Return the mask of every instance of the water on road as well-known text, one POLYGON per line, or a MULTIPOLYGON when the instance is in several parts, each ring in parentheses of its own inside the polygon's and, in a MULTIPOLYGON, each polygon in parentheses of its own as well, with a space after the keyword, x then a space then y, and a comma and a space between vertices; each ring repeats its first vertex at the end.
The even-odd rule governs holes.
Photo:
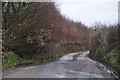
POLYGON ((87 56, 89 53, 89 51, 85 51, 87 52, 83 52, 71 53, 62 57, 59 59, 53 62, 48 63, 41 65, 34 66, 22 67, 17 68, 13 69, 10 70, 4 73, 3 76, 5 78, 117 78, 116 74, 115 76, 113 72, 114 71, 109 70, 106 66, 100 63, 95 61, 88 58, 87 56), (74 59, 75 58, 77 59, 74 59))

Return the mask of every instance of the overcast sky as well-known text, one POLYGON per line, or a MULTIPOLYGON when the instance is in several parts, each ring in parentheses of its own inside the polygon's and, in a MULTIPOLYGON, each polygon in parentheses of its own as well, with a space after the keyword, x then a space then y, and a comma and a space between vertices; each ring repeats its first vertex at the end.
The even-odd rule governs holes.
POLYGON ((104 24, 116 24, 118 21, 118 1, 120 0, 57 0, 57 4, 59 4, 59 8, 61 12, 61 14, 62 14, 71 19, 75 21, 79 21, 86 25, 90 25, 89 26, 94 24, 96 22, 100 22, 104 24))

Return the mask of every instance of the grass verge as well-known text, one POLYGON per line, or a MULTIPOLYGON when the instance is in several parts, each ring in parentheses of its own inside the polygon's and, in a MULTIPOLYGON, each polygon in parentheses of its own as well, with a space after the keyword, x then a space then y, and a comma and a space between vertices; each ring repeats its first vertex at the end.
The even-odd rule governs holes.
POLYGON ((71 52, 72 51, 67 51, 65 52, 60 52, 56 54, 51 54, 43 53, 39 53, 36 55, 32 57, 34 58, 30 59, 23 59, 19 57, 19 56, 12 52, 7 52, 3 53, 2 60, 2 64, 0 64, 1 67, 2 65, 2 68, 15 67, 19 65, 23 65, 21 66, 27 65, 36 64, 48 62, 53 61, 61 57, 62 56, 63 56, 71 52))

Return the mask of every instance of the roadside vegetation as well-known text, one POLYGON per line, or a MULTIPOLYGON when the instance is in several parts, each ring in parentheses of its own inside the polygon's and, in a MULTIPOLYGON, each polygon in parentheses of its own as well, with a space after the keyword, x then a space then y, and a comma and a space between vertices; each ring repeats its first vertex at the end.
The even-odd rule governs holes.
POLYGON ((118 29, 119 31, 119 25, 108 26, 99 24, 100 25, 96 25, 92 32, 93 32, 92 35, 93 33, 91 40, 91 45, 90 56, 89 54, 90 58, 103 62, 104 62, 108 64, 114 68, 118 71, 120 71, 120 44, 119 40, 120 42, 119 35, 120 37, 119 33, 118 29))
POLYGON ((3 25, 2 30, 2 40, 0 40, 2 43, 2 62, 1 66, 4 68, 9 67, 14 67, 18 65, 25 65, 34 64, 52 61, 58 59, 58 58, 71 52, 76 52, 84 50, 89 50, 90 48, 90 53, 89 57, 106 63, 110 65, 116 69, 120 71, 120 36, 120 30, 119 25, 114 25, 110 26, 102 25, 101 24, 97 25, 93 28, 89 28, 80 22, 75 22, 71 20, 60 14, 60 12, 55 3, 56 2, 36 2, 38 3, 30 2, 3 2, 2 5, 2 16, 3 20, 2 21, 3 25))
POLYGON ((77 52, 82 51, 84 50, 78 50, 74 51, 69 51, 61 52, 54 54, 43 53, 39 53, 35 55, 30 59, 28 59, 20 58, 19 55, 16 54, 12 52, 4 52, 2 56, 2 64, 0 64, 0 66, 2 66, 4 68, 13 67, 22 66, 33 65, 37 64, 44 63, 48 62, 53 61, 60 58, 61 57, 67 54, 73 52, 77 52))
POLYGON ((89 36, 90 34, 90 30, 86 26, 79 22, 75 22, 71 20, 60 14, 60 12, 55 3, 55 2, 8 2, 2 2, 2 16, 3 20, 2 21, 3 25, 2 30, 2 56, 2 66, 5 67, 9 67, 19 65, 39 63, 51 61, 59 58, 59 57, 64 55, 70 52, 73 52, 87 49, 89 46, 90 40, 89 36))
POLYGON ((21 65, 29 65, 41 63, 46 62, 52 61, 57 59, 61 56, 65 55, 65 53, 54 54, 50 54, 40 53, 34 56, 30 59, 24 59, 19 57, 19 56, 12 52, 5 52, 7 53, 3 53, 3 57, 2 64, 3 68, 10 67, 15 67, 21 65))

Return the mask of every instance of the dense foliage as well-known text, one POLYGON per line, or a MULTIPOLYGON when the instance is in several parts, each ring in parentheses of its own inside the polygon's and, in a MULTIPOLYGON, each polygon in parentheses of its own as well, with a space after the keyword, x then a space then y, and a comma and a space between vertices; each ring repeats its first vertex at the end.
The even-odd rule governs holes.
MULTIPOLYGON (((77 43, 83 46, 84 47, 88 47, 90 40, 89 38, 90 32, 88 28, 79 22, 73 22, 73 21, 68 19, 61 15, 59 10, 55 4, 55 2, 40 2, 35 3, 19 2, 4 2, 3 4, 2 2, 3 18, 3 52, 11 51, 23 58, 32 58, 32 56, 37 55, 37 53, 43 52, 46 53, 58 53, 62 51, 60 50, 65 50, 63 45, 69 43, 77 43)), ((76 49, 78 49, 77 47, 76 45, 76 49)), ((69 46, 71 46, 70 44, 69 46)))
POLYGON ((118 28, 119 30, 119 26, 118 25, 108 26, 110 27, 103 25, 96 25, 98 26, 94 29, 93 34, 91 41, 91 49, 90 54, 89 56, 94 59, 98 59, 97 60, 105 62, 118 70, 120 70, 120 61, 119 57, 120 59, 120 53, 119 55, 120 51, 120 45, 119 40, 120 42, 119 37, 120 35, 117 33, 119 33, 118 28))

